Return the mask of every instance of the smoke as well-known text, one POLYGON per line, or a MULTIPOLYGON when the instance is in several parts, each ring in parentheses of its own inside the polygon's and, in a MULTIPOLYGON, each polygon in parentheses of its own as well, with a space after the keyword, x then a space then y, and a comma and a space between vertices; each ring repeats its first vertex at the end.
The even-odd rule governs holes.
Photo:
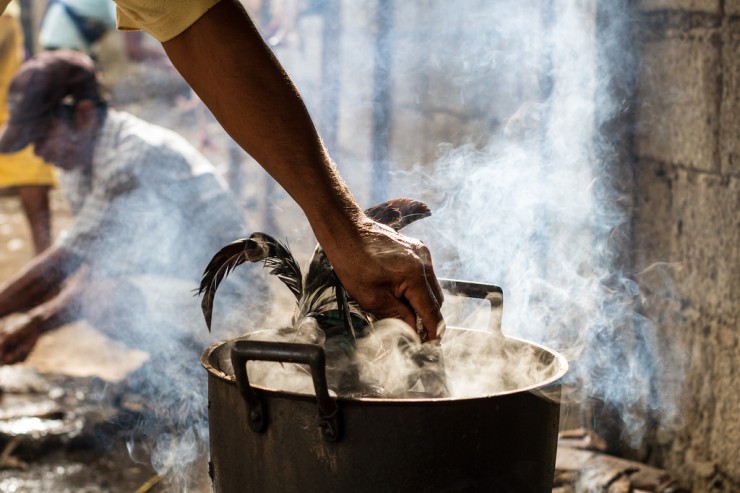
POLYGON ((76 219, 61 241, 62 247, 82 254, 89 267, 84 273, 78 314, 97 329, 127 345, 147 352, 150 358, 118 387, 122 407, 137 418, 127 424, 131 433, 129 448, 133 459, 150 462, 173 491, 187 491, 195 479, 208 471, 200 461, 207 455, 207 377, 199 362, 201 353, 215 340, 251 330, 261 322, 267 298, 262 267, 247 264, 222 285, 215 308, 214 325, 219 331, 209 335, 196 293, 200 276, 211 258, 223 245, 245 234, 244 213, 216 174, 215 169, 180 136, 113 110, 107 114, 96 152, 92 192, 85 173, 67 172, 61 177, 76 219))
MULTIPOLYGON (((675 341, 658 339, 655 323, 639 313, 644 299, 634 274, 621 262, 627 245, 623 236, 629 221, 629 211, 624 208, 613 166, 607 158, 615 155, 613 136, 599 132, 605 123, 627 109, 621 102, 608 99, 610 80, 596 70, 601 62, 597 48, 596 2, 553 2, 507 5, 507 9, 495 9, 495 17, 484 12, 468 13, 494 20, 500 38, 479 36, 474 32, 462 32, 460 46, 475 46, 474 57, 461 55, 476 66, 443 78, 464 93, 489 90, 489 107, 501 113, 487 139, 478 135, 463 144, 439 144, 432 172, 425 165, 394 174, 394 189, 406 195, 423 196, 433 211, 433 217, 412 227, 408 234, 422 238, 433 251, 436 275, 499 285, 504 289, 503 332, 543 344, 564 354, 572 366, 564 380, 569 402, 601 403, 617 412, 624 438, 631 446, 639 446, 649 426, 671 427, 681 420, 678 407, 686 358, 675 341), (515 109, 507 113, 500 108, 510 108, 515 88, 490 85, 492 72, 520 73, 532 70, 531 77, 508 77, 523 85, 515 109), (524 81, 537 81, 536 87, 527 87, 524 81)), ((618 49, 624 28, 597 33, 610 50, 618 49)), ((626 14, 612 5, 607 14, 624 21, 626 14)), ((612 61, 622 56, 612 51, 612 61)))

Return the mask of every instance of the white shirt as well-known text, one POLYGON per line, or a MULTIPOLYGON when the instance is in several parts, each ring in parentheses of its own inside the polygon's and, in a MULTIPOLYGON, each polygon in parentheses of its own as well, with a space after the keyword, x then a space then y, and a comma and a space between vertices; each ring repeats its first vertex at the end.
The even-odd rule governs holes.
POLYGON ((106 277, 154 274, 197 279, 213 255, 222 247, 235 239, 245 235, 243 213, 225 183, 216 174, 212 165, 181 136, 169 130, 146 122, 126 113, 109 109, 95 146, 91 169, 85 172, 78 170, 61 172, 60 181, 74 217, 73 223, 60 240, 61 247, 85 259, 97 273, 106 277))

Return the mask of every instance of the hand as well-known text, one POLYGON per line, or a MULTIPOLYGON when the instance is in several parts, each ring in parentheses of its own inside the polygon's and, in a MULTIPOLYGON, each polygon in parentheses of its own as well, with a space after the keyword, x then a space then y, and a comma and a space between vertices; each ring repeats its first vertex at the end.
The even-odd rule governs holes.
POLYGON ((0 364, 14 364, 24 361, 28 356, 38 340, 40 333, 31 317, 25 314, 13 319, 0 330, 0 364))
POLYGON ((386 226, 367 219, 359 230, 360 246, 339 248, 327 254, 345 289, 362 307, 380 318, 397 318, 416 328, 416 315, 420 318, 430 340, 438 339, 445 325, 440 310, 443 299, 443 293, 434 273, 429 249, 420 241, 401 234, 386 226))

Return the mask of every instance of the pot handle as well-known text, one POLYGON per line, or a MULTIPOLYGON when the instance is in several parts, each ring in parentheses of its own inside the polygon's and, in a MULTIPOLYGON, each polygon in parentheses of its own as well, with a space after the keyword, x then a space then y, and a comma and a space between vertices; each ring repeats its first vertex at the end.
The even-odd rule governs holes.
POLYGON ((501 324, 502 326, 503 300, 503 292, 502 288, 498 286, 459 280, 439 278, 439 281, 442 288, 448 291, 453 295, 480 299, 489 301, 491 310, 488 327, 489 331, 496 335, 502 335, 501 324))
POLYGON ((339 440, 341 436, 341 426, 339 409, 335 400, 331 398, 328 391, 325 367, 326 363, 324 350, 321 346, 310 344, 289 343, 245 340, 237 340, 231 351, 231 359, 238 389, 246 405, 248 423, 251 429, 256 432, 265 432, 268 424, 266 402, 252 389, 247 376, 246 363, 250 360, 296 363, 309 365, 314 385, 319 411, 319 422, 325 441, 334 442, 339 440))

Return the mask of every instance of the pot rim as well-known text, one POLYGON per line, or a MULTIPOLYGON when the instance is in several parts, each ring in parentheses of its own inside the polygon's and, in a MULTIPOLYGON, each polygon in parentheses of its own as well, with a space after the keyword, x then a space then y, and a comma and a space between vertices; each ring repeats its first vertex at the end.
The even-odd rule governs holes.
MULTIPOLYGON (((344 403, 380 404, 384 405, 395 404, 401 405, 418 404, 426 402, 445 403, 454 403, 532 392, 540 393, 548 398, 548 390, 561 387, 560 381, 570 368, 567 359, 560 353, 543 345, 519 338, 504 335, 495 337, 532 346, 553 356, 553 364, 558 364, 558 369, 551 377, 531 385, 501 392, 476 396, 431 398, 427 397, 417 398, 374 398, 360 397, 354 398, 332 395, 332 398, 344 403)), ((212 360, 217 350, 223 346, 252 334, 263 331, 256 331, 244 335, 216 342, 207 348, 202 354, 200 360, 202 367, 211 375, 236 387, 236 380, 233 374, 229 375, 213 364, 212 360)), ((316 395, 276 389, 254 384, 252 387, 276 396, 315 401, 316 395)), ((263 329, 267 332, 271 329, 263 329)))

